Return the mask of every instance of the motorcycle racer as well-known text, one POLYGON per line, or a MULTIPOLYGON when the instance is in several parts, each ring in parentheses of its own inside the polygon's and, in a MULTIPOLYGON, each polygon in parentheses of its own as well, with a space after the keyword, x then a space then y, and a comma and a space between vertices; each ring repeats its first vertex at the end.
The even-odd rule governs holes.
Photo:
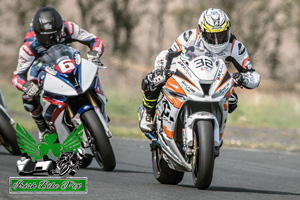
POLYGON ((68 44, 74 42, 79 42, 90 47, 90 51, 88 53, 88 59, 97 65, 101 65, 100 58, 104 51, 105 44, 101 39, 83 29, 73 22, 63 20, 58 11, 50 7, 43 7, 38 10, 33 18, 30 22, 30 27, 24 38, 24 42, 19 51, 18 65, 13 74, 13 78, 12 80, 13 86, 24 93, 22 97, 25 110, 30 113, 38 128, 39 135, 39 139, 42 140, 44 133, 50 132, 42 114, 42 108, 40 100, 39 89, 37 82, 37 71, 32 66, 38 58, 44 55, 47 49, 56 44, 68 44))
MULTIPOLYGON (((163 86, 170 75, 170 66, 173 58, 179 56, 184 48, 187 48, 192 46, 204 52, 204 54, 214 54, 226 63, 233 63, 233 64, 238 72, 232 74, 236 85, 250 89, 258 87, 260 80, 260 76, 253 68, 247 51, 244 45, 236 39, 236 38, 231 32, 231 26, 229 17, 220 9, 210 8, 202 12, 199 19, 197 28, 188 30, 182 33, 175 41, 170 48, 159 53, 155 60, 154 66, 154 70, 147 75, 142 81, 142 88, 144 91, 143 104, 139 111, 140 120, 139 125, 142 132, 152 132, 154 128, 153 118, 158 97, 163 86)), ((237 107, 238 97, 235 92, 229 97, 229 113, 233 112, 237 107)))

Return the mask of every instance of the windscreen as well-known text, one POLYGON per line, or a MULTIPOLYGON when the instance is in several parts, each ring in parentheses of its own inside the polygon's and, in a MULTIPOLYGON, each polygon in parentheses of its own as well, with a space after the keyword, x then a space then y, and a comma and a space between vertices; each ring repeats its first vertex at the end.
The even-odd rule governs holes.
POLYGON ((68 59, 74 59, 73 56, 76 51, 77 53, 77 50, 67 45, 59 44, 57 45, 55 45, 48 49, 44 56, 43 55, 40 59, 44 62, 53 67, 57 64, 63 60, 68 59))

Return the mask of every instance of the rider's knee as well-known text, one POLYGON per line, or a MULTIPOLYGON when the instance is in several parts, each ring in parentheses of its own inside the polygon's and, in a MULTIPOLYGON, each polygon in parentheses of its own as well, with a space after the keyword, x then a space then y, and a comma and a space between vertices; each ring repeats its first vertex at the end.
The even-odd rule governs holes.
POLYGON ((40 113, 41 109, 40 96, 30 97, 29 96, 24 94, 22 97, 23 101, 24 109, 29 112, 30 112, 34 115, 36 115, 40 113))

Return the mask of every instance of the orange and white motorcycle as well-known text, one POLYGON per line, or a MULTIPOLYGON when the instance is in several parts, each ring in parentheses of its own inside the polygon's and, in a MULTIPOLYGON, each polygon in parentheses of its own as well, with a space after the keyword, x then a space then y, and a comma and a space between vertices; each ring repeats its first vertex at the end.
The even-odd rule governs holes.
POLYGON ((178 184, 182 179, 185 172, 192 172, 194 184, 198 189, 207 189, 210 185, 212 180, 214 167, 214 160, 219 154, 219 150, 222 144, 222 138, 226 123, 228 112, 228 100, 233 91, 234 83, 233 79, 228 71, 224 61, 207 52, 205 53, 192 47, 183 50, 180 56, 173 59, 171 66, 172 75, 167 81, 161 92, 161 97, 158 103, 156 113, 155 120, 156 134, 148 133, 144 134, 152 140, 151 146, 153 171, 155 177, 161 184, 178 184))

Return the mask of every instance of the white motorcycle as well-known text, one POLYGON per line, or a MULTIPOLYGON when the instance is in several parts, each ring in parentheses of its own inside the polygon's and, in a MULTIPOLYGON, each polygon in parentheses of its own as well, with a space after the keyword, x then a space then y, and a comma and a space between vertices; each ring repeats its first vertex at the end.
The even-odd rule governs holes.
MULTIPOLYGON (((38 59, 40 62, 35 66, 39 72, 38 80, 40 88, 42 86, 43 109, 43 115, 47 123, 53 132, 57 133, 59 141, 63 142, 71 131, 82 123, 84 128, 84 132, 82 140, 82 148, 90 148, 93 155, 101 168, 106 171, 111 171, 115 168, 116 164, 114 153, 109 139, 112 135, 108 127, 109 119, 107 115, 106 103, 107 101, 98 72, 100 67, 81 57, 81 52, 67 45, 58 44, 49 48, 44 56, 38 59)), ((87 167, 91 162, 91 160, 86 163, 84 160, 81 167, 87 167)))
POLYGON ((152 154, 152 165, 155 178, 162 184, 178 184, 182 179, 185 172, 192 172, 194 184, 198 189, 207 189, 210 185, 212 180, 214 167, 214 160, 219 154, 219 150, 222 144, 222 138, 226 123, 228 112, 228 99, 233 91, 234 82, 223 60, 217 58, 212 54, 202 52, 194 48, 183 49, 182 54, 172 60, 171 69, 173 75, 168 79, 163 87, 160 99, 157 106, 157 110, 155 118, 156 134, 148 133, 144 134, 152 140, 151 148, 152 154))

